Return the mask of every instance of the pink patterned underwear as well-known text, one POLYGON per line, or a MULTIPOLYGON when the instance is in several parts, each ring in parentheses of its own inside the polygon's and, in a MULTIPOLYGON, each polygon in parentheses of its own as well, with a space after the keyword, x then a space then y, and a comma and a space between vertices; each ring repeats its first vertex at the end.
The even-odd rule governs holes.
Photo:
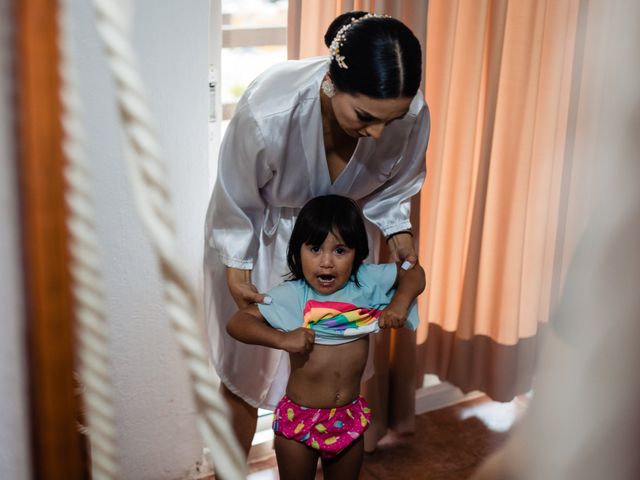
POLYGON ((341 407, 329 408, 309 408, 300 406, 292 401, 285 395, 278 404, 274 412, 273 425, 273 431, 277 435, 298 441, 318 451, 322 458, 329 458, 339 453, 364 433, 370 424, 371 412, 365 399, 361 395, 350 403, 341 407))

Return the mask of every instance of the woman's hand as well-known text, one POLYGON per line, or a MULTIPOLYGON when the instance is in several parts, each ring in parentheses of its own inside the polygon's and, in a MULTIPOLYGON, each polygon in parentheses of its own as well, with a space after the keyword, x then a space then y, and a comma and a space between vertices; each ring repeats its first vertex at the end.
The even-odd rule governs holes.
POLYGON ((300 327, 290 332, 284 333, 284 335, 280 348, 290 353, 305 354, 310 352, 313 348, 315 337, 315 332, 308 328, 300 327))
POLYGON ((262 303, 264 299, 265 295, 259 293, 256 287, 251 282, 251 270, 245 270, 228 267, 226 269, 226 277, 229 290, 236 304, 238 305, 239 309, 242 309, 253 303, 262 303))
POLYGON ((387 241, 390 251, 391 261, 403 263, 407 260, 410 264, 410 267, 405 269, 412 268, 417 262, 418 258, 413 241, 413 236, 409 233, 399 233, 391 236, 387 241))

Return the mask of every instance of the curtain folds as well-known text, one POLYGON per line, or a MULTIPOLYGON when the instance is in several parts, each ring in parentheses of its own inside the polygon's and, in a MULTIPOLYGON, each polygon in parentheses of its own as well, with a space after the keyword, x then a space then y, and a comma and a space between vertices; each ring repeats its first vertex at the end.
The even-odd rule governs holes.
POLYGON ((421 298, 420 309, 423 320, 418 335, 418 372, 431 372, 465 390, 481 390, 498 400, 507 401, 530 388, 540 327, 547 322, 559 293, 566 261, 558 269, 558 260, 570 253, 575 235, 566 230, 572 172, 571 135, 576 123, 572 115, 572 90, 575 86, 580 0, 463 1, 430 1, 428 23, 426 96, 432 112, 432 134, 427 155, 428 175, 421 196, 421 260, 428 269, 428 293, 421 298))

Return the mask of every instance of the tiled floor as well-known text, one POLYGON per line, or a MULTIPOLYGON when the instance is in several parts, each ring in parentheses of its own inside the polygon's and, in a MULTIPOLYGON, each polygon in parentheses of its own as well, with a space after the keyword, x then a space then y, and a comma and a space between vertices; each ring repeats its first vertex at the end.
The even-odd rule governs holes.
MULTIPOLYGON (((377 452, 366 454, 360 480, 396 479, 409 480, 419 479, 438 480, 455 480, 468 478, 480 462, 504 442, 514 422, 526 409, 526 399, 520 398, 508 403, 493 402, 484 396, 469 401, 418 416, 416 420, 416 434, 402 439, 389 436, 382 440, 377 452)), ((275 458, 271 457, 262 462, 252 464, 248 480, 276 480, 278 477, 275 458)), ((322 479, 321 471, 316 478, 322 479)))

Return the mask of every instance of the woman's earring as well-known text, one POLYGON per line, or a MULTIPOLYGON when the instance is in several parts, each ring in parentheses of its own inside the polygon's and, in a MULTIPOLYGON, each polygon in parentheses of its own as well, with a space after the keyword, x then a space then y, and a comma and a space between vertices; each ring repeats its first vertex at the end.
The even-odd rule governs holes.
POLYGON ((334 96, 336 92, 335 87, 333 83, 330 79, 326 79, 322 82, 321 87, 325 95, 329 98, 330 98, 334 96))

